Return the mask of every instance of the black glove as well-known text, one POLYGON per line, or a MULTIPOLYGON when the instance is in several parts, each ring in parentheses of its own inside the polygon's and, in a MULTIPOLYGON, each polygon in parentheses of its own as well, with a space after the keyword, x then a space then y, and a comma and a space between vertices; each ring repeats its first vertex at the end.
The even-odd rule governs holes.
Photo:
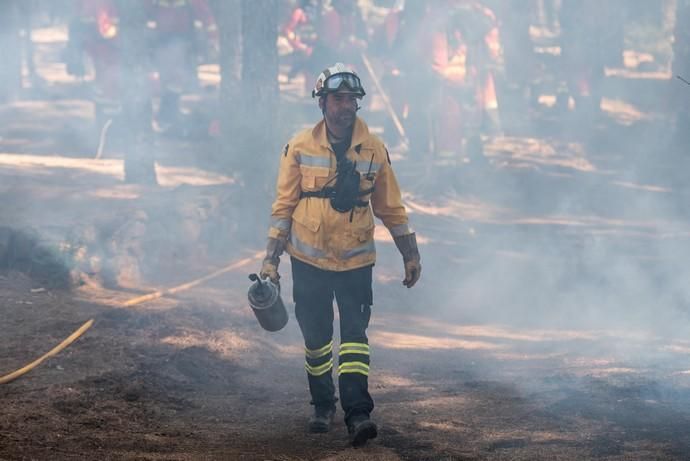
POLYGON ((394 241, 398 249, 403 257, 405 273, 405 278, 402 283, 407 287, 410 288, 416 284, 421 275, 421 269, 420 256, 417 245, 415 232, 401 236, 394 237, 394 241))
POLYGON ((283 251, 285 246, 285 241, 276 238, 268 237, 266 257, 263 262, 259 275, 263 279, 269 278, 272 282, 277 284, 279 282, 280 276, 278 272, 278 268, 280 260, 279 258, 283 251))

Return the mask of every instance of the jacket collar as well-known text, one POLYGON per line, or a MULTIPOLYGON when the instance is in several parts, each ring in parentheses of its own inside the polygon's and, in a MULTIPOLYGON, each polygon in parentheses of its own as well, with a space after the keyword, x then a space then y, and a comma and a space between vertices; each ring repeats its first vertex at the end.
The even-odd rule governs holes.
MULTIPOLYGON (((362 144, 369 136, 369 131, 365 122, 357 116, 353 128, 351 147, 353 147, 362 144)), ((323 119, 316 124, 312 130, 312 134, 313 138, 319 145, 327 148, 331 147, 330 142, 328 140, 325 119, 323 119)))

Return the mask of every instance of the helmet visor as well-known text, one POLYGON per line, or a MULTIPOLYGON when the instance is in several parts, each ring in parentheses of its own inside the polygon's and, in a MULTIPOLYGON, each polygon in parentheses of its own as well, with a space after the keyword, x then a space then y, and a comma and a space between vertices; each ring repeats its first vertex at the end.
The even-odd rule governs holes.
POLYGON ((355 93, 360 97, 364 96, 365 93, 360 80, 357 76, 351 73, 338 73, 340 74, 335 74, 326 79, 324 83, 324 90, 330 92, 334 92, 344 87, 351 92, 355 93))

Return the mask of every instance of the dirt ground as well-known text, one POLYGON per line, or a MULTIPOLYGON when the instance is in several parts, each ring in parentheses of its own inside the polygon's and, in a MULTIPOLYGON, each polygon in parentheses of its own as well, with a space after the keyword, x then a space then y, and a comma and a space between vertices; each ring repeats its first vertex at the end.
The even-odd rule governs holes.
POLYGON ((630 333, 556 329, 544 330, 514 328, 493 324, 470 324, 427 315, 396 312, 394 297, 381 298, 370 331, 375 366, 369 383, 376 403, 375 416, 380 425, 380 437, 361 450, 348 447, 343 422, 337 421, 331 434, 312 436, 304 431, 309 412, 300 336, 293 317, 284 331, 271 334, 261 330, 244 302, 245 275, 248 265, 202 287, 128 308, 122 305, 138 295, 86 285, 72 292, 39 290, 25 274, 7 273, 0 278, 0 297, 3 301, 1 368, 6 371, 15 370, 59 342, 90 317, 95 324, 75 344, 18 380, 0 387, 3 411, 0 427, 0 459, 94 459, 399 460, 480 460, 592 459, 613 460, 686 459, 689 447, 690 397, 688 371, 669 365, 674 355, 688 353, 688 341, 641 338, 630 333), (607 345, 613 338, 624 353, 611 353, 607 345), (627 354, 645 358, 639 366, 627 354))
MULTIPOLYGON (((84 283, 71 289, 54 288, 32 270, 6 270, 0 273, 0 376, 20 368, 54 347, 90 318, 96 322, 79 340, 19 379, 0 386, 0 459, 247 460, 681 460, 690 459, 690 373, 684 323, 665 330, 638 328, 649 319, 687 319, 687 293, 679 287, 656 306, 647 304, 636 329, 628 326, 626 306, 606 312, 606 322, 597 322, 600 307, 579 296, 577 280, 588 280, 604 294, 617 290, 630 293, 620 299, 639 304, 649 303, 634 284, 621 287, 598 275, 602 264, 590 250, 601 245, 649 266, 682 269, 690 232, 687 219, 670 211, 687 202, 687 191, 674 184, 648 181, 658 171, 630 172, 630 154, 611 142, 598 151, 563 134, 559 136, 509 136, 489 141, 487 155, 500 190, 484 189, 473 175, 462 178, 468 189, 433 191, 420 179, 418 163, 403 154, 392 154, 420 242, 424 269, 421 285, 407 292, 400 284, 401 261, 385 232, 377 232, 375 303, 370 331, 373 370, 369 380, 380 436, 360 450, 349 447, 341 411, 331 433, 313 436, 305 432, 310 410, 301 339, 291 303, 289 260, 282 265, 290 321, 282 331, 270 334, 260 328, 246 302, 247 274, 258 269, 263 239, 233 241, 243 218, 235 215, 232 198, 240 186, 231 177, 204 169, 203 153, 191 159, 189 144, 168 142, 157 157, 160 188, 123 185, 121 158, 113 154, 94 161, 92 145, 81 143, 91 115, 89 104, 72 94, 70 83, 45 89, 52 99, 17 102, 0 110, 3 127, 0 140, 0 225, 20 233, 32 228, 46 245, 64 241, 69 236, 97 235, 84 243, 86 254, 79 264, 84 283), (545 295, 548 302, 564 300, 564 305, 542 305, 538 294, 552 262, 565 260, 557 279, 560 297, 545 295), (185 285, 224 267, 233 267, 204 283, 185 285), (643 202, 649 206, 627 209, 605 203, 643 202), (141 295, 178 288, 141 302, 141 295), (599 194, 609 200, 598 202, 586 194, 599 194)), ((649 127, 664 120, 641 116, 631 101, 605 100, 610 136, 644 140, 649 127)), ((445 180, 448 169, 435 172, 445 180)))

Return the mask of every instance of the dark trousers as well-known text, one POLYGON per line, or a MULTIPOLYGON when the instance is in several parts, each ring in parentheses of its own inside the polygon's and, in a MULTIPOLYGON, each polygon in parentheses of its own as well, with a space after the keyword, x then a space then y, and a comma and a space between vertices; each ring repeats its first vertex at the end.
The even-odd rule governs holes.
POLYGON ((340 318, 340 346, 338 352, 338 381, 341 405, 345 413, 346 424, 355 415, 370 413, 374 407, 373 401, 368 391, 369 349, 366 333, 371 313, 372 298, 372 266, 341 272, 326 271, 292 258, 293 290, 295 313, 305 341, 306 367, 312 403, 318 407, 334 406, 336 400, 332 374, 334 360, 333 337, 334 312, 333 307, 334 294, 337 302, 340 318))

